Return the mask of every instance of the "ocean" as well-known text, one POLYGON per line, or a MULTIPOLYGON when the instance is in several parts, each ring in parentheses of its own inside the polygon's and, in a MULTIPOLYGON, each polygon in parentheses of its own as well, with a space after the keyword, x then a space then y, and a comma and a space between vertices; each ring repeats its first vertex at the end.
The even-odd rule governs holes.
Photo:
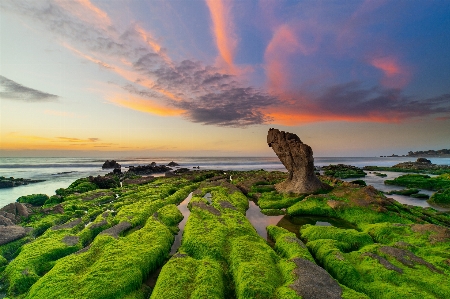
MULTIPOLYGON (((19 196, 42 193, 52 196, 57 188, 67 188, 72 182, 79 178, 90 176, 104 175, 112 170, 102 170, 102 166, 106 159, 94 158, 0 158, 0 176, 9 177, 42 180, 46 181, 12 188, 0 189, 0 207, 15 201, 19 196)), ((287 171, 277 157, 171 157, 169 158, 128 158, 117 160, 122 166, 123 171, 129 166, 147 165, 153 162, 166 165, 172 161, 177 162, 182 167, 190 168, 200 166, 200 169, 243 170, 257 170, 262 169, 270 171, 287 171)), ((416 161, 415 157, 315 157, 315 166, 324 166, 332 164, 346 164, 361 167, 369 165, 382 166, 392 166, 398 163, 408 161, 416 161)), ((365 179, 376 188, 386 191, 393 187, 384 186, 382 179, 369 174, 365 179)), ((429 158, 434 164, 443 165, 450 165, 450 158, 429 158)), ((428 206, 425 200, 415 200, 414 205, 428 206)), ((388 173, 388 178, 394 178, 402 173, 388 173)), ((404 200, 402 196, 399 201, 404 200)))

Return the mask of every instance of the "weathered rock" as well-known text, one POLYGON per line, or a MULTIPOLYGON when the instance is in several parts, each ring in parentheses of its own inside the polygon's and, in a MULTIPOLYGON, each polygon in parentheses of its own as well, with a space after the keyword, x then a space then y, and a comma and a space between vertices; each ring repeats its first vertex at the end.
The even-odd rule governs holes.
POLYGON ((404 265, 410 267, 410 268, 414 268, 415 264, 420 264, 425 266, 432 271, 438 273, 443 274, 443 272, 435 267, 434 265, 426 261, 407 250, 400 249, 388 246, 384 246, 380 248, 380 251, 385 254, 392 256, 404 265))
POLYGON ((82 222, 82 220, 81 218, 77 218, 77 219, 70 221, 64 224, 53 226, 52 229, 53 230, 70 229, 76 226, 82 222))
POLYGON ((386 269, 395 271, 401 274, 403 273, 403 269, 397 267, 391 263, 386 259, 382 257, 372 253, 368 252, 365 253, 360 256, 368 256, 379 261, 382 266, 386 269))
POLYGON ((296 264, 296 268, 293 271, 297 278, 292 285, 288 286, 304 299, 321 299, 325 298, 334 299, 342 298, 342 290, 337 281, 334 280, 327 271, 310 261, 302 258, 296 258, 292 261, 296 264))
POLYGON ((274 186, 279 192, 308 193, 312 193, 320 189, 328 187, 317 178, 314 171, 314 161, 312 148, 303 143, 297 135, 271 128, 268 133, 267 140, 268 145, 272 148, 289 173, 287 180, 274 186))
POLYGON ((62 240, 62 242, 69 246, 73 246, 77 244, 78 244, 79 240, 79 237, 77 236, 65 236, 62 240))
POLYGON ((148 165, 130 166, 128 170, 129 173, 132 173, 138 175, 150 175, 156 173, 161 173, 166 172, 171 170, 171 168, 164 165, 156 165, 156 163, 152 162, 152 163, 148 165))
POLYGON ((412 161, 399 163, 393 166, 393 168, 405 169, 416 170, 430 170, 449 169, 450 167, 450 166, 446 165, 438 165, 431 163, 431 161, 425 158, 419 158, 414 162, 410 162, 412 161))
POLYGON ((10 226, 15 224, 10 220, 11 219, 5 217, 1 215, 0 216, 0 225, 6 226, 10 226))
POLYGON ((120 222, 120 223, 112 227, 101 232, 100 234, 106 234, 111 236, 117 239, 122 232, 132 227, 131 223, 124 221, 125 222, 120 222))
POLYGON ((179 165, 179 164, 173 161, 170 162, 170 164, 169 162, 167 166, 172 167, 180 166, 179 165))
POLYGON ((26 231, 22 226, 12 225, 10 226, 0 226, 0 245, 2 245, 24 237, 26 235, 26 231))
POLYGON ((110 160, 106 160, 102 166, 102 169, 112 169, 121 168, 121 165, 114 160, 108 161, 110 160))
POLYGON ((29 212, 26 206, 20 203, 16 202, 15 203, 11 203, 5 206, 0 209, 0 215, 10 220, 14 223, 18 223, 23 219, 21 218, 26 218, 29 216, 29 212))
POLYGON ((25 217, 25 218, 29 216, 28 210, 27 209, 23 204, 15 202, 17 203, 15 203, 16 209, 16 215, 23 217, 25 217))

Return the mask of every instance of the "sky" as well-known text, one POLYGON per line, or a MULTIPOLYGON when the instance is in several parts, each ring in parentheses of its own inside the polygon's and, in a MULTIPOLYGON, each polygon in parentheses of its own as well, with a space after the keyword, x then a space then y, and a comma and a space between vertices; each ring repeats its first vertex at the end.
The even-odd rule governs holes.
POLYGON ((167 1, 145 0, 0 0, 0 156, 100 156, 104 157, 139 156, 275 156, 265 141, 268 129, 275 128, 297 134, 303 142, 311 146, 317 157, 405 154, 409 151, 450 148, 450 1, 394 0, 361 1, 207 0, 167 1))

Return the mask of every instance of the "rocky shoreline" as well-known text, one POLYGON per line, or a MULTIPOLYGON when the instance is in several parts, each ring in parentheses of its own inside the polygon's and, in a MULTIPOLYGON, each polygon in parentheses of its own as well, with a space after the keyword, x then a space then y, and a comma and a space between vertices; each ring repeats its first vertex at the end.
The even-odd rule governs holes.
MULTIPOLYGON (((365 174, 362 170, 350 165, 330 165, 324 169, 329 175, 316 174, 311 149, 294 134, 277 131, 267 140, 289 172, 250 171, 192 170, 172 164, 177 170, 167 172, 170 166, 152 164, 132 167, 123 172, 116 166, 110 174, 77 179, 67 188, 59 188, 54 195, 35 194, 22 197, 0 210, 0 274, 3 290, 10 299, 29 299, 122 298, 126 299, 243 298, 291 299, 298 298, 450 298, 450 213, 401 204, 363 181, 345 182, 338 177, 365 174), (178 208, 184 202, 189 212, 183 228, 181 245, 171 253, 172 245, 184 217, 178 208), (255 207, 259 210, 257 219, 250 217, 247 212, 255 207), (266 239, 255 228, 264 223, 266 239), (153 171, 166 172, 165 176, 152 177, 153 171), (280 217, 275 226, 270 217, 280 217), (315 189, 304 191, 312 182, 315 189), (306 223, 303 219, 321 219, 316 221, 306 223)), ((444 204, 450 184, 449 174, 432 177, 421 174, 400 177, 392 184, 409 188, 395 193, 418 194, 418 188, 430 188, 440 195, 434 202, 444 204)), ((417 169, 409 166, 411 171, 433 171, 437 169, 417 169)), ((109 165, 117 166, 117 161, 109 161, 109 165)), ((423 160, 415 162, 430 164, 423 160)))
POLYGON ((36 183, 43 182, 46 180, 34 180, 30 179, 18 178, 11 177, 7 178, 3 176, 0 176, 0 188, 9 188, 36 183))

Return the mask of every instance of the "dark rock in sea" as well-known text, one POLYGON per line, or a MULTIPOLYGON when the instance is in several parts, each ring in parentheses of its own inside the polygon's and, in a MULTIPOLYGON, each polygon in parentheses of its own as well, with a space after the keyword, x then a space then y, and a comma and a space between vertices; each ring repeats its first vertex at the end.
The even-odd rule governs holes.
POLYGON ((138 175, 150 175, 156 173, 163 173, 172 170, 170 167, 163 165, 157 165, 153 162, 152 164, 140 166, 130 166, 128 170, 129 173, 132 173, 138 175))
POLYGON ((110 169, 121 168, 121 165, 114 160, 108 161, 110 160, 106 160, 103 165, 102 168, 103 169, 110 169))
POLYGON ((45 181, 46 180, 35 180, 29 179, 17 178, 11 177, 7 178, 3 176, 0 176, 0 188, 10 188, 19 186, 26 185, 34 183, 37 183, 45 181))
POLYGON ((119 174, 120 175, 122 173, 121 168, 115 168, 114 167, 113 174, 119 174))
POLYGON ((424 163, 431 164, 431 161, 425 158, 419 158, 415 161, 419 163, 424 163))
POLYGON ((187 168, 180 168, 176 170, 175 169, 174 173, 177 174, 185 173, 191 171, 187 168))
POLYGON ((303 143, 297 135, 271 128, 268 132, 267 139, 267 143, 274 151, 289 173, 288 179, 280 184, 274 185, 279 192, 290 193, 312 193, 320 189, 329 187, 320 181, 315 174, 314 169, 314 161, 312 148, 303 143))
POLYGON ((414 170, 426 170, 445 169, 450 169, 450 166, 442 165, 438 165, 431 163, 431 161, 425 158, 419 158, 414 162, 404 162, 394 165, 393 168, 405 169, 414 170))
POLYGON ((169 162, 167 166, 172 167, 180 166, 179 165, 179 164, 173 161, 170 162, 170 164, 169 162))

